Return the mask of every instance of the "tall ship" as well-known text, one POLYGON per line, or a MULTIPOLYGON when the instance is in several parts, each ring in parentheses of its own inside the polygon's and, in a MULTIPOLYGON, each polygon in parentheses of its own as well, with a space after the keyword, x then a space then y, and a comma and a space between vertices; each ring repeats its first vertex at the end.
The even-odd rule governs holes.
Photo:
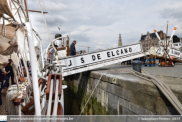
MULTIPOLYGON (((26 0, 0 0, 0 17, 1 21, 0 26, 1 26, 0 33, 0 53, 1 71, 5 73, 10 73, 6 71, 3 68, 9 60, 8 66, 13 70, 9 72, 14 75, 10 77, 9 87, 7 88, 6 95, 6 99, 2 101, 5 106, 5 110, 7 115, 55 115, 64 115, 64 102, 63 90, 68 86, 62 85, 62 77, 59 66, 48 63, 44 60, 47 56, 48 51, 52 46, 56 53, 56 58, 66 56, 68 48, 69 42, 69 37, 64 37, 60 34, 55 35, 57 39, 51 40, 51 41, 46 50, 42 51, 42 41, 40 36, 32 26, 29 15, 28 5, 26 0), (59 44, 58 50, 55 50, 54 45, 56 40, 62 41, 60 46, 59 44), (45 56, 45 58, 42 57, 45 56)), ((4 79, 2 80, 1 90, 3 85, 4 79)), ((44 14, 41 9, 40 13, 44 14)), ((41 8, 40 1, 39 3, 41 8)))
MULTIPOLYGON (((40 35, 36 31, 32 25, 29 15, 28 5, 26 0, 0 0, 0 43, 0 61, 1 65, 0 70, 5 74, 11 73, 9 81, 9 87, 5 86, 6 82, 5 79, 0 79, 1 85, 1 92, 3 87, 7 87, 5 99, 2 102, 2 110, 6 112, 2 114, 13 115, 35 115, 39 116, 44 115, 51 116, 64 115, 64 90, 68 87, 62 83, 65 76, 67 76, 83 72, 126 61, 140 58, 150 54, 154 55, 159 58, 164 57, 166 61, 169 59, 172 66, 172 61, 181 61, 181 53, 179 49, 172 49, 168 52, 167 38, 166 43, 163 47, 159 48, 154 48, 147 52, 143 52, 141 43, 126 45, 122 46, 121 44, 117 47, 85 53, 81 55, 69 56, 69 36, 63 36, 60 34, 55 34, 55 39, 52 39, 49 33, 50 42, 44 51, 42 48, 42 40, 40 35), (49 61, 49 50, 52 50, 54 53, 54 60, 49 61), (6 67, 8 67, 10 71, 6 71, 6 67), (60 45, 56 45, 58 41, 60 45)), ((42 16, 48 32, 49 32, 45 18, 39 0, 40 11, 38 11, 42 16)), ((93 90, 90 94, 92 95, 104 74, 102 74, 99 79, 93 90)), ((181 103, 175 106, 180 108, 180 115, 182 112, 182 108, 181 103)), ((155 31, 156 37, 159 38, 161 45, 164 40, 161 40, 157 34, 157 31, 155 31)), ((176 29, 175 28, 168 43, 173 36, 176 29)), ((89 100, 91 96, 90 96, 88 100, 84 106, 85 107, 89 100)), ((176 46, 171 44, 171 48, 176 46)), ((179 48, 180 44, 175 47, 179 48)), ((114 79, 112 83, 116 83, 114 79)), ((143 75, 141 74, 135 74, 138 75, 143 75)))

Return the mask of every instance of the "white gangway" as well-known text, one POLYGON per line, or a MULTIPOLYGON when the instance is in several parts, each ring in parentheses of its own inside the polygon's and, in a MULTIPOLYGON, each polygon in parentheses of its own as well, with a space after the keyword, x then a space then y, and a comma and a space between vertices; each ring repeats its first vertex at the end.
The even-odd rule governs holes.
POLYGON ((62 77, 70 75, 87 71, 99 68, 110 65, 126 61, 142 57, 150 54, 148 52, 144 53, 142 49, 141 43, 135 43, 137 44, 133 44, 119 47, 107 49, 105 50, 100 50, 95 52, 87 53, 82 55, 65 57, 66 58, 61 58, 58 60, 54 62, 58 63, 55 65, 60 65, 60 68, 58 69, 62 69, 62 77), (63 66, 65 67, 62 67, 63 66))

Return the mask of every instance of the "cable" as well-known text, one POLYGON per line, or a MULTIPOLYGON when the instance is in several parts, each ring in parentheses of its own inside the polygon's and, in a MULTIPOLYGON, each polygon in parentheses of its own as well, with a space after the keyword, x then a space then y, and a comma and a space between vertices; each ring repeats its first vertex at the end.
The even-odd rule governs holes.
POLYGON ((78 117, 76 121, 77 122, 81 114, 89 101, 92 95, 99 83, 103 75, 104 74, 106 73, 104 73, 102 74, 101 75, 95 87, 87 101, 81 112, 78 117))
POLYGON ((44 21, 49 35, 50 40, 52 44, 52 46, 56 53, 56 50, 54 46, 53 47, 53 42, 51 38, 51 37, 48 26, 47 25, 44 15, 41 5, 39 0, 37 0, 39 4, 39 8, 40 7, 43 18, 44 21))

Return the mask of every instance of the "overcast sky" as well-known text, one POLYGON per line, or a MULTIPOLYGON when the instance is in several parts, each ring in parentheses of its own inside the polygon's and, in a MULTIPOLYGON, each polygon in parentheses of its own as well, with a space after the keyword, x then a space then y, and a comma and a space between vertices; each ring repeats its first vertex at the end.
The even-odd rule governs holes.
MULTIPOLYGON (((177 30, 175 34, 180 37, 182 37, 182 0, 40 0, 43 11, 48 12, 45 16, 51 35, 52 39, 54 39, 55 34, 61 33, 64 36, 68 35, 70 38, 70 45, 73 40, 77 40, 76 49, 79 50, 85 49, 87 52, 87 48, 81 47, 79 46, 90 46, 91 51, 100 49, 104 49, 118 46, 119 32, 121 34, 123 45, 131 44, 132 43, 136 43, 140 40, 141 34, 145 34, 148 32, 153 33, 154 29, 158 31, 163 30, 166 34, 166 24, 169 20, 169 28, 168 35, 171 35, 174 26, 177 25, 177 30), (59 31, 58 26, 60 29, 59 31)), ((42 39, 44 50, 50 42, 49 36, 44 23, 43 18, 41 13, 31 13, 29 12, 31 19, 33 27, 40 35, 42 39)), ((28 0, 28 9, 33 10, 40 10, 37 0, 28 0)))

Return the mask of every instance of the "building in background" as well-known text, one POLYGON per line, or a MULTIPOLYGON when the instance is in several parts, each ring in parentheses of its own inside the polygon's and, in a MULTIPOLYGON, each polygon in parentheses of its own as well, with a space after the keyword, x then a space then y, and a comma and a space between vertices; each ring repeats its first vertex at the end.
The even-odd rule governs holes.
MULTIPOLYGON (((142 45, 143 51, 146 52, 150 49, 150 47, 154 46, 155 47, 159 47, 159 40, 156 35, 155 33, 149 33, 148 31, 146 35, 143 35, 142 33, 140 40, 140 41, 142 45)), ((165 35, 162 30, 158 32, 157 32, 160 38, 163 40, 165 35)))
POLYGON ((121 34, 119 34, 118 47, 123 45, 122 44, 121 34))
MULTIPOLYGON (((143 35, 142 33, 140 40, 140 41, 142 45, 143 51, 146 52, 151 48, 149 47, 155 46, 153 47, 157 47, 162 46, 161 42, 160 42, 155 33, 150 33, 148 31, 146 35, 143 35)), ((173 47, 178 49, 182 47, 182 38, 181 38, 176 35, 175 34, 169 44, 169 47, 173 47)), ((165 32, 164 34, 162 30, 158 32, 157 32, 160 38, 164 45, 166 43, 165 40, 165 32)), ((169 41, 170 36, 167 36, 167 37, 169 41)), ((168 40, 167 43, 168 45, 168 40)))

